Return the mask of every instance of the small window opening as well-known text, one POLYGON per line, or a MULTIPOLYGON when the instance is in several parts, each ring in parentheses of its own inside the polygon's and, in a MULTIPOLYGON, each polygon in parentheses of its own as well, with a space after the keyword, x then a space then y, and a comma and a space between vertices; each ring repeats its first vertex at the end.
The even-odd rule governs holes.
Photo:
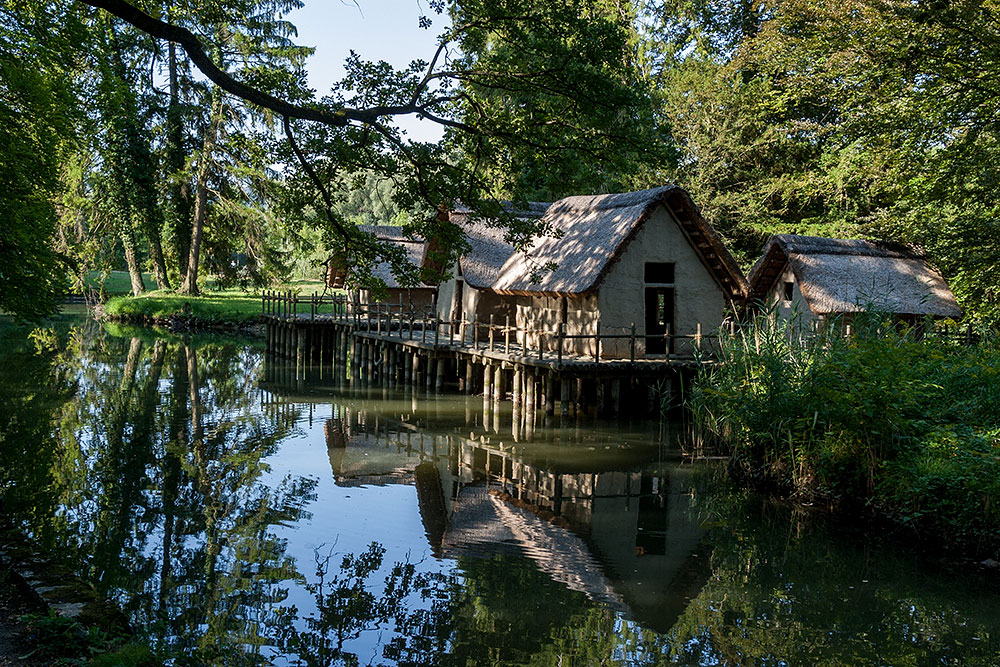
POLYGON ((794 285, 792 281, 785 281, 784 284, 784 301, 791 301, 793 298, 793 285, 794 285))
POLYGON ((649 262, 645 264, 644 275, 644 280, 646 283, 669 284, 674 284, 674 263, 669 263, 649 262))

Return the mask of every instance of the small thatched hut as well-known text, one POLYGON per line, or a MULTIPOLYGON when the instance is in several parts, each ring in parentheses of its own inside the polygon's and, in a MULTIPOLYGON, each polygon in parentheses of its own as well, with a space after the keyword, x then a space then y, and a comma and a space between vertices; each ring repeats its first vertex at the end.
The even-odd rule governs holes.
POLYGON ((938 318, 960 318, 961 310, 940 273, 929 265, 915 250, 900 245, 860 240, 842 240, 794 235, 776 235, 769 240, 750 274, 750 302, 774 308, 780 318, 799 317, 805 325, 837 315, 844 316, 870 309, 892 313, 900 319, 914 323, 928 316, 938 318))
MULTIPOLYGON (((691 351, 691 339, 668 339, 664 336, 693 336, 699 330, 708 335, 722 323, 726 313, 745 299, 747 281, 717 234, 700 215, 687 193, 674 185, 630 193, 569 197, 547 206, 542 221, 553 233, 537 240, 526 253, 519 253, 496 239, 470 240, 471 245, 483 244, 473 263, 464 258, 459 269, 467 282, 499 305, 493 311, 511 314, 511 320, 521 331, 518 341, 532 349, 553 349, 557 342, 553 334, 562 324, 569 336, 603 334, 626 335, 634 323, 638 340, 635 356, 646 357, 691 351), (549 332, 539 340, 537 332, 549 332)), ((601 354, 605 357, 626 357, 630 353, 627 339, 602 341, 601 354)), ((563 350, 592 355, 595 343, 593 339, 566 340, 563 350)), ((443 285, 439 304, 446 301, 443 285)))
MULTIPOLYGON (((468 209, 460 208, 450 213, 449 220, 460 227, 469 245, 469 250, 462 255, 451 269, 449 278, 439 285, 438 304, 438 317, 445 321, 469 321, 488 322, 491 314, 499 325, 505 322, 507 317, 514 321, 515 312, 512 300, 506 299, 491 290, 505 262, 515 253, 513 246, 505 240, 503 230, 482 221, 471 221, 468 209)), ((538 219, 545 213, 549 203, 529 202, 525 210, 510 211, 515 217, 523 219, 538 219)))
MULTIPOLYGON (((393 274, 390 265, 384 261, 375 267, 373 274, 385 282, 387 289, 387 297, 376 301, 371 290, 359 289, 353 295, 352 300, 362 304, 384 303, 400 307, 406 311, 411 310, 422 313, 433 306, 437 290, 436 286, 423 284, 413 287, 402 286, 393 274)), ((360 231, 371 234, 378 240, 392 242, 404 248, 408 258, 415 270, 420 266, 423 257, 425 243, 423 239, 404 236, 401 227, 379 225, 358 226, 360 231)), ((328 279, 328 286, 334 287, 338 286, 331 284, 328 279)), ((340 278, 340 286, 343 286, 343 278, 340 278)), ((331 259, 331 267, 334 263, 335 259, 331 259)))

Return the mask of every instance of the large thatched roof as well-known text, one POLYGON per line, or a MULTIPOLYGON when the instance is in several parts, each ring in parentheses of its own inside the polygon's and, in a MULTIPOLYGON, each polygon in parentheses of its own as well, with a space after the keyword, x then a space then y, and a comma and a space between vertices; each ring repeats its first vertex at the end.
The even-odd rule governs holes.
POLYGON ((842 240, 793 235, 776 235, 769 240, 762 256, 750 272, 751 297, 762 302, 786 266, 791 268, 805 301, 815 315, 856 312, 872 307, 897 314, 960 317, 961 310, 941 274, 912 249, 899 245, 860 240, 842 240))
MULTIPOLYGON (((384 225, 360 225, 359 230, 374 235, 378 240, 392 242, 402 246, 406 251, 408 260, 415 269, 420 266, 424 248, 424 239, 417 237, 409 237, 405 235, 400 227, 384 225)), ((397 289, 403 287, 392 273, 391 266, 388 262, 381 262, 373 269, 373 274, 384 281, 388 289, 397 289)), ((434 289, 430 285, 420 284, 414 289, 434 289)))
POLYGON ((731 300, 741 300, 745 297, 747 284, 743 274, 715 231, 700 215, 687 193, 677 186, 670 185, 631 193, 569 197, 549 205, 543 220, 559 235, 542 237, 535 242, 528 252, 508 255, 491 288, 500 293, 525 294, 574 295, 594 290, 622 254, 657 206, 665 205, 678 221, 693 247, 731 300), (544 270, 551 264, 557 264, 556 270, 544 270))
MULTIPOLYGON (((488 289, 492 287, 499 274, 500 269, 514 252, 513 246, 505 240, 504 230, 483 221, 474 221, 470 218, 468 209, 461 207, 450 213, 450 220, 461 227, 470 248, 459 260, 463 278, 468 285, 477 289, 488 289)), ((517 218, 528 219, 536 219, 541 217, 549 206, 548 202, 528 202, 527 209, 507 210, 517 218)))

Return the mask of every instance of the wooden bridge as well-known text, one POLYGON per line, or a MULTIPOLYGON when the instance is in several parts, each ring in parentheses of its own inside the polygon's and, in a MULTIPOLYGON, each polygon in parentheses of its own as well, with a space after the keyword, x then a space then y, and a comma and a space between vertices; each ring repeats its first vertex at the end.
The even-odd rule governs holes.
POLYGON ((599 323, 592 334, 568 335, 563 324, 552 330, 525 330, 512 325, 508 317, 503 322, 466 320, 452 322, 439 319, 429 310, 417 312, 395 304, 361 304, 342 295, 301 296, 289 293, 264 292, 262 299, 268 353, 294 361, 296 377, 312 369, 321 369, 336 380, 352 384, 389 386, 412 385, 435 391, 451 388, 467 393, 478 393, 495 402, 511 397, 516 409, 527 411, 537 409, 553 415, 558 401, 560 414, 590 410, 609 415, 656 410, 671 397, 679 375, 694 373, 701 356, 711 357, 718 339, 714 335, 666 336, 669 350, 678 339, 688 339, 692 355, 636 356, 637 344, 642 338, 633 324, 629 332, 600 331, 599 323), (627 340, 628 357, 608 356, 606 342, 627 340), (587 339, 592 351, 585 354, 573 352, 579 339, 587 339), (532 348, 524 345, 522 341, 538 341, 532 348))

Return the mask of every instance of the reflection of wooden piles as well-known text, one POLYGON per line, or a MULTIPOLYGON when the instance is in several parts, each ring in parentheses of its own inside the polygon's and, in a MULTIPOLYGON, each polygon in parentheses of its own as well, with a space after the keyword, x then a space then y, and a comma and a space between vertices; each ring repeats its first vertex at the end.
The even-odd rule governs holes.
POLYGON ((431 462, 423 462, 416 467, 414 471, 418 500, 419 510, 432 552, 435 557, 440 558, 443 554, 443 541, 448 519, 444 498, 444 493, 438 469, 431 462))
POLYGON ((331 466, 331 469, 336 477, 342 474, 348 440, 342 419, 337 418, 327 419, 324 425, 324 432, 328 448, 328 454, 331 466))
POLYGON ((345 448, 347 445, 347 437, 345 429, 341 419, 337 418, 327 420, 324 426, 324 432, 328 448, 345 448))

